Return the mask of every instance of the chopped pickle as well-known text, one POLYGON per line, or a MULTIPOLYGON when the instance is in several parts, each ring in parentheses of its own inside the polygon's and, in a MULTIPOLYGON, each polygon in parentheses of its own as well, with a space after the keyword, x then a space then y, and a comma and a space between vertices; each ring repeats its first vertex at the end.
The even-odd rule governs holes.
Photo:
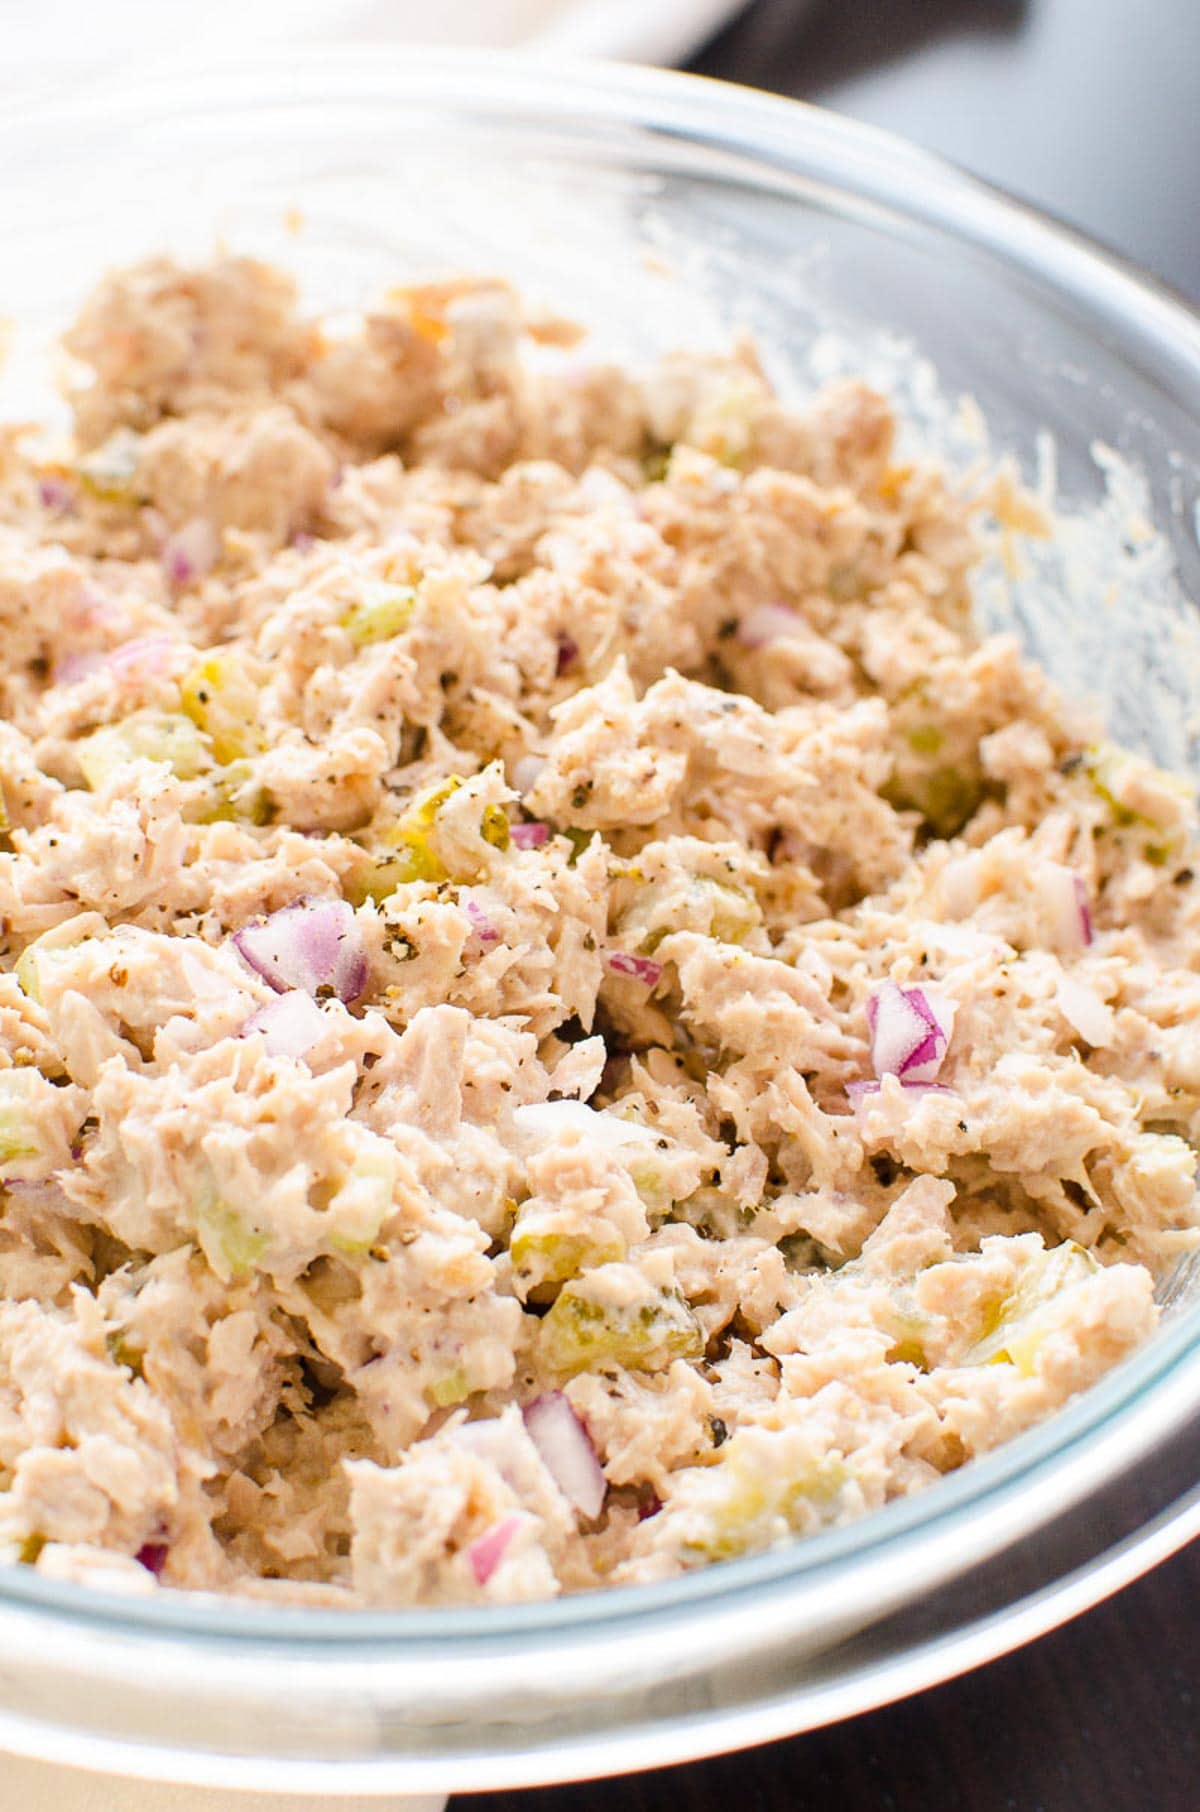
POLYGON ((215 771, 210 777, 204 800, 189 816, 199 823, 232 822, 246 823, 260 827, 272 823, 276 815, 276 807, 269 792, 257 782, 250 761, 237 760, 215 771))
POLYGON ((626 1303, 608 1299, 604 1287, 604 1267, 581 1278, 567 1281, 539 1327, 539 1347, 544 1362, 556 1371, 570 1374, 611 1363, 632 1370, 656 1370, 666 1368, 675 1357, 696 1358, 704 1352, 703 1330, 685 1299, 676 1292, 642 1297, 626 1303))
POLYGON ((853 1477, 845 1461, 838 1455, 805 1455, 801 1462, 789 1461, 787 1446, 756 1429, 738 1430, 722 1445, 704 1475, 702 1507, 708 1526, 704 1534, 691 1536, 684 1547, 700 1561, 726 1560, 836 1520, 839 1501, 853 1477))
POLYGON ((484 808, 481 824, 481 836, 485 842, 501 851, 509 849, 511 838, 509 819, 506 812, 499 805, 489 805, 484 808))
POLYGON ((119 770, 135 760, 144 759, 168 766, 179 779, 191 780, 212 770, 212 756, 194 722, 185 715, 139 711, 120 723, 102 728, 81 740, 76 749, 79 766, 90 789, 99 792, 119 770))
POLYGON ((603 1221, 595 1228, 565 1229, 562 1224, 567 1211, 537 1210, 526 1206, 519 1209, 509 1246, 515 1276, 523 1293, 527 1294, 546 1284, 556 1284, 579 1276, 584 1270, 625 1258, 625 1243, 614 1229, 603 1221))
POLYGON ((216 761, 223 765, 262 751, 267 745, 260 723, 258 691, 237 654, 231 650, 219 650, 209 654, 190 671, 181 684, 181 698, 183 710, 192 723, 209 736, 216 761))
POLYGON ((125 1367, 137 1378, 142 1378, 144 1374, 144 1352, 130 1342, 123 1331, 115 1330, 106 1335, 106 1346, 108 1354, 116 1364, 125 1367))

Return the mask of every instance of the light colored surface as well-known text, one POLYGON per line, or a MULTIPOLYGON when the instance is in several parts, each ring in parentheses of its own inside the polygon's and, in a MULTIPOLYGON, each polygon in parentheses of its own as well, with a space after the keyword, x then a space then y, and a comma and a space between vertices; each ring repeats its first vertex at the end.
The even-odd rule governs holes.
POLYGON ((209 0, 205 6, 166 7, 153 0, 116 0, 105 8, 80 8, 75 0, 22 0, 5 10, 5 57, 0 72, 0 89, 127 71, 131 62, 218 55, 224 45, 236 50, 277 45, 282 49, 323 41, 349 45, 366 42, 514 47, 665 63, 685 59, 738 11, 745 0, 587 0, 443 0, 434 8, 422 0, 264 0, 250 8, 234 0, 209 0))
MULTIPOLYGON (((0 1803, 7 1812, 74 1812, 311 1812, 315 1802, 307 1797, 226 1791, 130 1780, 92 1773, 81 1773, 15 1757, 0 1757, 0 1803)), ((415 1795, 338 1801, 338 1812, 443 1812, 445 1795, 415 1795)))

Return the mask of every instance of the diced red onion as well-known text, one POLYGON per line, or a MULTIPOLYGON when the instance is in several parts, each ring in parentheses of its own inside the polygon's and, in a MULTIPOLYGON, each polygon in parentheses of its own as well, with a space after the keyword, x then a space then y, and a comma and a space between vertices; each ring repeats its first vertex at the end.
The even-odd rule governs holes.
POLYGON ((466 1552, 476 1580, 480 1586, 485 1585, 495 1571, 522 1523, 521 1515, 513 1512, 492 1526, 468 1545, 466 1552))
POLYGON ((316 543, 316 537, 308 531, 298 530, 291 536, 290 545, 295 551, 308 552, 316 543))
POLYGON ((564 633, 557 637, 558 644, 556 662, 556 675, 561 676, 572 668, 578 660, 580 651, 577 643, 568 635, 564 633))
POLYGON ((492 944, 501 941, 501 934, 488 914, 475 900, 468 898, 465 902, 465 909, 468 917, 471 921, 474 933, 481 943, 492 944))
POLYGON ((163 674, 169 670, 176 652, 184 644, 164 632, 131 639, 106 652, 84 651, 69 653, 54 668, 54 683, 73 684, 92 673, 106 668, 118 677, 133 676, 144 678, 163 674))
POLYGON ((330 988, 343 1001, 350 1004, 361 996, 367 986, 369 967, 365 946, 352 907, 343 900, 302 900, 236 932, 233 942, 245 961, 280 993, 296 987, 314 996, 323 988, 330 988))
POLYGON ((510 832, 511 843, 521 849, 530 849, 540 847, 549 840, 550 832, 548 824, 540 821, 512 824, 510 832))
POLYGON ((73 652, 67 654, 55 664, 52 676, 54 684, 72 685, 105 666, 105 658, 97 652, 73 652))
POLYGON ((1086 888, 1082 878, 1077 875, 1074 878, 1074 887, 1079 918, 1080 932, 1084 946, 1090 946, 1094 940, 1094 930, 1092 916, 1086 888))
POLYGON ((74 505, 75 495, 71 487, 63 478, 55 476, 46 476, 39 481, 38 490, 40 502, 44 508, 63 514, 74 505))
POLYGON ((1083 880, 1066 865, 1046 861, 1038 868, 1038 884, 1050 915, 1052 945, 1060 953, 1075 953, 1093 943, 1094 931, 1087 893, 1083 880))
POLYGON ((902 989, 890 981, 883 983, 867 1001, 867 1017, 871 1038, 872 1065, 878 1078, 890 1073, 909 1083, 932 1083, 936 1078, 949 1043, 953 1025, 953 1007, 925 988, 902 989))
POLYGON ((522 1408, 525 1426, 545 1465, 569 1503, 587 1518, 599 1516, 607 1490, 607 1482, 587 1429, 562 1391, 552 1391, 538 1397, 522 1408))
POLYGON ((268 1055, 303 1058, 320 1039, 326 1027, 326 1021, 321 1009, 311 994, 293 987, 256 1011, 241 1030, 243 1036, 255 1033, 262 1034, 268 1055))
POLYGON ((663 1507, 662 1501, 651 1488, 645 1495, 639 1498, 637 1506, 637 1519, 639 1523, 659 1514, 663 1507))
POLYGON ((220 541, 215 527, 205 519, 193 519, 168 537, 161 550, 161 559, 167 579, 173 586, 185 586, 211 572, 219 557, 220 541))
POLYGON ((160 1577, 165 1567, 169 1554, 168 1545, 160 1543, 146 1543, 140 1548, 135 1557, 138 1563, 156 1578, 160 1577))
POLYGON ((108 666, 117 674, 136 673, 143 676, 161 674, 168 670, 175 654, 180 645, 177 639, 164 632, 133 639, 111 650, 106 658, 108 666))
POLYGON ((759 649, 802 630, 805 624, 797 612, 779 604, 769 603, 754 607, 740 622, 736 632, 737 640, 750 649, 759 649))
POLYGON ((619 950, 608 951, 606 958, 607 967, 614 973, 635 979, 652 989, 657 985, 663 973, 663 965, 653 959, 619 950))

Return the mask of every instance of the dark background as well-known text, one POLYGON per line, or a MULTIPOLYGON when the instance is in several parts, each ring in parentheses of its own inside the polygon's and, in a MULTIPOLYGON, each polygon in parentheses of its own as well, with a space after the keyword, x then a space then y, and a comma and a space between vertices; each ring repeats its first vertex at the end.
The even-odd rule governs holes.
MULTIPOLYGON (((1200 0, 758 0, 698 58, 696 70, 820 103, 912 138, 1086 230, 1196 299, 1200 293, 1200 0)), ((1200 1812, 1200 1543, 1120 1595, 1032 1647, 931 1692, 829 1729, 736 1756, 620 1780, 454 1802, 452 1812, 781 1812, 1200 1812)), ((1179 1457, 1180 1487, 1195 1477, 1197 1453, 1191 1448, 1179 1457)))

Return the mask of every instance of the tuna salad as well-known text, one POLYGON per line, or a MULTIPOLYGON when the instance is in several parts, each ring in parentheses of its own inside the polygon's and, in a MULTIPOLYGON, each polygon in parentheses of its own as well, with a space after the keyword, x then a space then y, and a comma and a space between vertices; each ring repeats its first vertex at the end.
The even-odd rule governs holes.
POLYGON ((1105 740, 1010 640, 975 632, 971 585, 985 535, 1048 529, 1010 481, 968 481, 900 453, 889 403, 861 382, 839 383, 799 410, 779 401, 750 345, 624 371, 496 280, 395 289, 359 318, 312 319, 278 270, 232 256, 198 269, 153 260, 104 280, 65 340, 71 437, 14 424, 0 435, 0 1554, 48 1575, 140 1592, 185 1588, 350 1606, 504 1601, 661 1578, 849 1521, 932 1482, 1051 1414, 1152 1333, 1155 1282, 1195 1240, 1200 1088, 1200 929, 1190 788, 1105 740))

